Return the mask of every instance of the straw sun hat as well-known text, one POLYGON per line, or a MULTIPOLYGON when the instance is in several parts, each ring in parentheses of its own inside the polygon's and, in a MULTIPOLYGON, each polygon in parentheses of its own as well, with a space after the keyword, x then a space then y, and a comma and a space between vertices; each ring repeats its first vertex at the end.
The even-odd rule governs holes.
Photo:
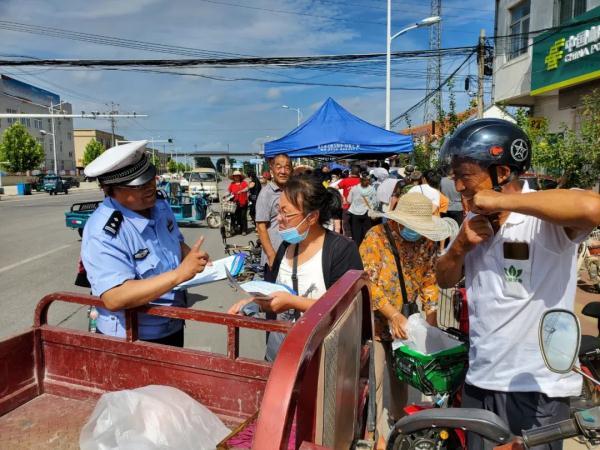
POLYGON ((424 195, 417 193, 411 193, 401 196, 395 209, 384 214, 387 219, 392 220, 420 234, 433 241, 442 241, 450 236, 451 230, 447 222, 440 218, 432 215, 433 206, 431 201, 424 195))

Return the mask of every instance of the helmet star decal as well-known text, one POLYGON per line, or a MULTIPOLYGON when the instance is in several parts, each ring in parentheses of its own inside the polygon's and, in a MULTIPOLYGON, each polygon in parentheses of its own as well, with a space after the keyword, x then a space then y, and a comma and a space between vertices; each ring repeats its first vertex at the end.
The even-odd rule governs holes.
POLYGON ((515 160, 520 162, 525 160, 527 158, 529 150, 527 143, 522 139, 517 139, 512 142, 510 152, 511 150, 511 154, 515 160))

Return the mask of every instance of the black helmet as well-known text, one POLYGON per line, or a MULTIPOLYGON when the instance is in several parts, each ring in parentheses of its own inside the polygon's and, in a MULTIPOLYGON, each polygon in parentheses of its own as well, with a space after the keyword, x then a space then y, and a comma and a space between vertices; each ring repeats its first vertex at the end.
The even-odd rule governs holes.
POLYGON ((471 120, 458 127, 450 137, 446 139, 440 151, 440 159, 444 162, 450 162, 454 157, 474 160, 487 167, 506 165, 519 174, 524 172, 530 167, 531 159, 531 143, 525 132, 515 124, 505 120, 493 118, 471 120))

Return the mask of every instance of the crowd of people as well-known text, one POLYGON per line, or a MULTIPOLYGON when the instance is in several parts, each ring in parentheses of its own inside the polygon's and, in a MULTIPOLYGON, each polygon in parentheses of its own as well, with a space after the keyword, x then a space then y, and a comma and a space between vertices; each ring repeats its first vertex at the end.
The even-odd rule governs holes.
MULTIPOLYGON (((390 420, 401 418, 406 401, 406 386, 397 379, 392 368, 392 340, 408 337, 407 317, 417 303, 429 324, 435 326, 440 289, 454 286, 464 277, 469 307, 470 339, 469 367, 462 395, 462 405, 491 410, 507 421, 512 433, 568 418, 570 397, 581 392, 581 377, 575 374, 557 374, 546 369, 538 346, 537 327, 544 310, 555 307, 573 310, 576 285, 575 261, 577 245, 600 223, 600 196, 589 191, 571 190, 534 191, 518 177, 531 166, 531 142, 518 126, 496 118, 468 121, 447 138, 441 151, 442 169, 422 171, 417 167, 390 168, 384 161, 342 169, 294 167, 290 158, 283 154, 270 159, 268 175, 233 173, 229 192, 239 204, 241 233, 249 231, 244 221, 249 203, 255 206, 251 213, 262 245, 266 280, 289 286, 293 291, 274 293, 270 302, 250 297, 231 306, 229 313, 240 314, 248 304, 256 304, 266 317, 294 321, 318 302, 323 293, 349 269, 365 270, 370 281, 371 306, 374 313, 374 346, 378 447, 383 449, 387 427, 382 412, 386 402, 390 420), (386 372, 390 383, 387 400, 383 386, 386 372)), ((107 197, 88 222, 83 235, 82 256, 93 291, 107 306, 99 309, 98 332, 115 336, 124 336, 123 309, 149 303, 185 305, 185 294, 172 288, 203 270, 209 260, 200 240, 190 247, 186 245, 166 201, 157 197, 153 169, 141 145, 108 150, 86 168, 86 175, 98 177, 107 197)), ((139 322, 141 339, 183 346, 182 323, 165 318, 143 316, 139 322)), ((268 338, 266 359, 274 360, 284 337, 272 332, 268 338)), ((469 449, 489 446, 474 434, 468 434, 469 449)), ((550 447, 558 450, 563 443, 555 442, 550 447)))

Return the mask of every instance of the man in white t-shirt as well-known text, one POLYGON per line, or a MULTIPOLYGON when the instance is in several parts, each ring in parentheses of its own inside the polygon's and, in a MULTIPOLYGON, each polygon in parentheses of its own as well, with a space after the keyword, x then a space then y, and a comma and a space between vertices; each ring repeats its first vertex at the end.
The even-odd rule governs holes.
MULTIPOLYGON (((450 287, 459 282, 464 271, 469 309, 470 337, 469 366, 463 396, 463 407, 489 409, 506 420, 515 436, 522 431, 569 418, 569 397, 581 393, 581 377, 575 374, 555 374, 545 367, 538 342, 538 328, 542 313, 551 308, 573 309, 577 278, 575 266, 577 246, 600 221, 600 196, 588 191, 570 190, 533 191, 517 177, 530 167, 531 145, 526 134, 514 124, 500 119, 480 119, 464 124, 446 141, 440 155, 452 164, 456 189, 466 201, 470 211, 450 248, 438 261, 436 273, 440 287, 450 287)), ((470 433, 468 439, 470 449, 490 447, 489 443, 470 433)), ((562 442, 554 442, 548 446, 554 450, 562 448, 562 442)))

